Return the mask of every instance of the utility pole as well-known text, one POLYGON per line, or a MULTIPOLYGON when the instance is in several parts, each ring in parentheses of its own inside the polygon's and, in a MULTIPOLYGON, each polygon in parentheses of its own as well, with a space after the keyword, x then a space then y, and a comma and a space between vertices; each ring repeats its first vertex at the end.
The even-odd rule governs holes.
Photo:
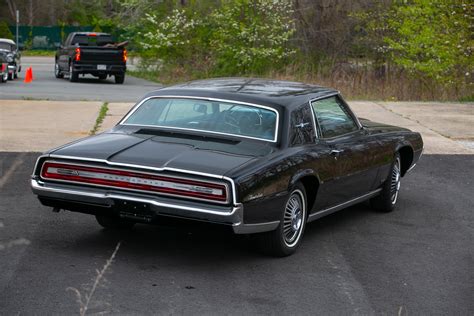
POLYGON ((18 49, 19 47, 19 10, 16 10, 16 43, 18 49))

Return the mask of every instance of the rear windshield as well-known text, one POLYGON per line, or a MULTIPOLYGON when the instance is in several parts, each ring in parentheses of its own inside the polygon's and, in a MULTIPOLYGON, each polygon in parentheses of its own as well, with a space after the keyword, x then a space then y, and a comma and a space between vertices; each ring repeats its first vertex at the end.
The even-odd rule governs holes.
POLYGON ((193 130, 212 133, 232 135, 256 139, 271 141, 276 141, 278 118, 277 111, 265 107, 236 103, 211 100, 174 98, 152 98, 144 102, 126 118, 122 124, 148 126, 186 130, 193 130))
POLYGON ((93 34, 95 35, 75 35, 70 45, 74 45, 78 44, 81 46, 101 46, 114 43, 113 39, 111 35, 97 35, 93 34))

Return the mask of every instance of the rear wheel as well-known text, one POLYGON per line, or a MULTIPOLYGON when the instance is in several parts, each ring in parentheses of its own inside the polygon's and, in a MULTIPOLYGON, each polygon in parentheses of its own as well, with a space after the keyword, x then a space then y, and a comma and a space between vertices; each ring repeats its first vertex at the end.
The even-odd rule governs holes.
POLYGON ((1 82, 5 83, 3 82, 7 82, 8 78, 8 73, 4 73, 1 77, 1 79, 0 77, 1 82))
POLYGON ((126 74, 122 74, 118 75, 115 75, 115 83, 118 84, 122 84, 124 83, 125 75, 126 74))
POLYGON ((98 215, 96 215, 96 219, 99 224, 103 227, 109 229, 128 229, 132 228, 135 224, 135 222, 129 221, 126 220, 119 217, 113 217, 98 215))
POLYGON ((75 71, 73 69, 72 63, 70 63, 69 68, 69 81, 72 82, 77 82, 78 80, 79 74, 75 71))
POLYGON ((376 197, 370 200, 372 207, 377 210, 383 212, 390 212, 394 210, 397 202, 401 183, 400 184, 401 174, 401 159, 399 153, 396 153, 395 158, 392 164, 389 176, 383 184, 381 193, 376 197))
POLYGON ((297 183, 291 192, 287 201, 282 215, 280 224, 276 230, 270 232, 264 233, 259 236, 259 243, 262 251, 271 255, 281 257, 290 255, 294 253, 301 243, 302 237, 305 229, 307 217, 307 210, 306 195, 304 187, 301 183, 297 183))
POLYGON ((9 80, 13 80, 14 78, 14 77, 13 73, 8 73, 8 77, 7 75, 8 79, 9 80))

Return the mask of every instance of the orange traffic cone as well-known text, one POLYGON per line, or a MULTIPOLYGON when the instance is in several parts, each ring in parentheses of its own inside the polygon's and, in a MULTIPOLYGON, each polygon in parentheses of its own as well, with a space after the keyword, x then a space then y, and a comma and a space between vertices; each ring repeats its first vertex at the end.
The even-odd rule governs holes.
POLYGON ((29 67, 26 72, 24 81, 25 83, 29 83, 33 81, 33 78, 32 69, 33 68, 29 67))

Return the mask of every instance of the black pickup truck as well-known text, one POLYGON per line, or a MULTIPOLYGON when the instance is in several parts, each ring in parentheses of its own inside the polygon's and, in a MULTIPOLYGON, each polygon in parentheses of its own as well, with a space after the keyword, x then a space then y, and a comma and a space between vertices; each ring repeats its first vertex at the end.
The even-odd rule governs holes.
POLYGON ((80 74, 90 74, 97 77, 102 80, 107 78, 107 76, 114 76, 116 83, 121 84, 124 82, 126 69, 127 53, 125 48, 126 42, 120 44, 116 44, 112 36, 106 33, 82 32, 74 32, 69 34, 63 45, 60 46, 56 53, 55 62, 55 74, 56 78, 63 78, 65 74, 68 75, 70 82, 77 82, 80 74))

